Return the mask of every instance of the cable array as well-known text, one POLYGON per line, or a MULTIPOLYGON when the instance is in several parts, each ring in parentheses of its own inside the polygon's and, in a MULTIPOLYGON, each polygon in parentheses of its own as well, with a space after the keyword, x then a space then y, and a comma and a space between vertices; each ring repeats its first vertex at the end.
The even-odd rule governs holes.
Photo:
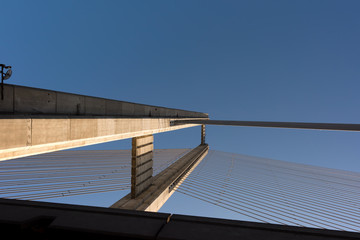
MULTIPOLYGON (((238 214, 238 219, 244 219, 259 222, 350 231, 360 231, 360 173, 332 169, 242 155, 210 150, 208 154, 192 172, 175 187, 176 191, 180 193, 228 210, 238 214)), ((63 151, 0 162, 0 197, 33 200, 43 200, 55 198, 123 190, 130 190, 131 154, 130 150, 87 150, 85 151, 63 151)), ((154 176, 165 169, 191 149, 165 149, 154 151, 153 165, 154 176)))
POLYGON ((360 231, 360 173, 331 169, 300 164, 228 153, 211 150, 208 155, 188 177, 175 189, 178 192, 237 213, 254 221, 268 223, 351 231, 360 231))
MULTIPOLYGON (((131 154, 130 150, 86 150, 82 151, 63 151, 16 159, 0 162, 0 197, 27 200, 44 200, 54 198, 114 191, 125 190, 130 190, 131 158, 131 154)), ((168 167, 169 165, 188 152, 191 149, 167 149, 167 150, 154 150, 154 175, 168 167)))

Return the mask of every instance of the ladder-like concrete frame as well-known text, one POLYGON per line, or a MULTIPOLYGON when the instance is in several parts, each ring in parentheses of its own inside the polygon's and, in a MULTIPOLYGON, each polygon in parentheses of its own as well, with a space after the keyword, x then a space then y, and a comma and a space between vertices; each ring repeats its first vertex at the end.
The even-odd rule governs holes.
POLYGON ((195 168, 208 153, 209 146, 206 144, 201 144, 179 159, 174 163, 157 175, 153 177, 151 185, 138 195, 135 198, 134 195, 130 193, 112 205, 111 208, 116 208, 133 210, 137 210, 157 212, 170 197, 174 192, 175 188, 181 184, 186 178, 195 168))

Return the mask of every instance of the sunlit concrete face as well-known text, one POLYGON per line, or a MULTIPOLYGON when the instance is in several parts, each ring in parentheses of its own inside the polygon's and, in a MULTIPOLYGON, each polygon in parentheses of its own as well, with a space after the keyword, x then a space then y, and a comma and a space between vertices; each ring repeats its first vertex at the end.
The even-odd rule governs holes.
POLYGON ((170 122, 176 119, 199 118, 208 118, 208 115, 204 113, 126 102, 81 95, 13 85, 5 85, 4 89, 5 93, 4 100, 0 100, 0 160, 3 160, 72 148, 147 135, 176 130, 196 126, 199 124, 187 124, 180 126, 171 126, 170 122))
POLYGON ((144 191, 151 185, 153 178, 153 155, 154 145, 153 143, 154 139, 153 135, 146 135, 148 136, 137 137, 132 139, 132 149, 131 166, 132 164, 131 171, 131 198, 135 198, 141 194, 144 191))
POLYGON ((174 192, 174 188, 182 183, 182 182, 196 167, 204 158, 208 154, 209 145, 203 144, 193 149, 161 172, 152 179, 152 184, 140 194, 136 197, 130 194, 121 199, 112 205, 111 208, 116 208, 134 210, 148 211, 157 212, 170 197, 174 192))
POLYGON ((57 118, 31 117, 33 118, 23 117, 25 118, 7 119, 0 119, 0 160, 5 160, 20 157, 72 148, 124 139, 170 131, 196 126, 195 124, 190 124, 178 126, 170 126, 170 121, 173 119, 155 118, 136 119, 130 118, 108 118, 88 117, 84 118, 80 117, 67 117, 57 118))

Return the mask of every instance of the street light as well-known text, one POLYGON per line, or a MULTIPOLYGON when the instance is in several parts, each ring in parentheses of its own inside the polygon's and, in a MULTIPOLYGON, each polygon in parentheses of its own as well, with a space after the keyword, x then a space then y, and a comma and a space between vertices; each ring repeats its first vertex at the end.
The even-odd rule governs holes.
POLYGON ((4 85, 3 81, 9 79, 11 77, 12 73, 11 66, 7 66, 4 64, 0 64, 1 70, 0 69, 1 79, 1 100, 5 99, 4 98, 4 85), (5 72, 7 73, 4 73, 4 69, 9 69, 5 72))

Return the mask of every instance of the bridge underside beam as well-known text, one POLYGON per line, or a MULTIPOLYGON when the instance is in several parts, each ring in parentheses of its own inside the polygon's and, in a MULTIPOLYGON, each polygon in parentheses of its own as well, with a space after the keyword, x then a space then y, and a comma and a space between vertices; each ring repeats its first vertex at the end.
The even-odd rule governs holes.
POLYGON ((116 208, 134 210, 148 211, 157 212, 173 193, 175 187, 181 184, 181 183, 201 161, 205 157, 208 152, 209 148, 207 144, 202 144, 195 148, 157 175, 152 179, 152 184, 143 192, 134 198, 132 198, 132 194, 129 194, 112 205, 111 208, 116 208))
POLYGON ((0 100, 0 160, 5 160, 72 148, 153 134, 185 128, 195 126, 199 124, 187 124, 183 126, 171 126, 169 121, 192 119, 207 119, 209 114, 197 112, 114 100, 76 94, 5 84, 4 89, 4 99, 0 100))
POLYGON ((105 117, 87 117, 65 116, 27 116, 21 117, 17 116, 13 118, 8 117, 4 118, 0 118, 0 160, 5 160, 72 148, 136 137, 181 129, 189 127, 197 126, 197 124, 189 124, 178 126, 170 126, 171 118, 127 118, 105 117))

